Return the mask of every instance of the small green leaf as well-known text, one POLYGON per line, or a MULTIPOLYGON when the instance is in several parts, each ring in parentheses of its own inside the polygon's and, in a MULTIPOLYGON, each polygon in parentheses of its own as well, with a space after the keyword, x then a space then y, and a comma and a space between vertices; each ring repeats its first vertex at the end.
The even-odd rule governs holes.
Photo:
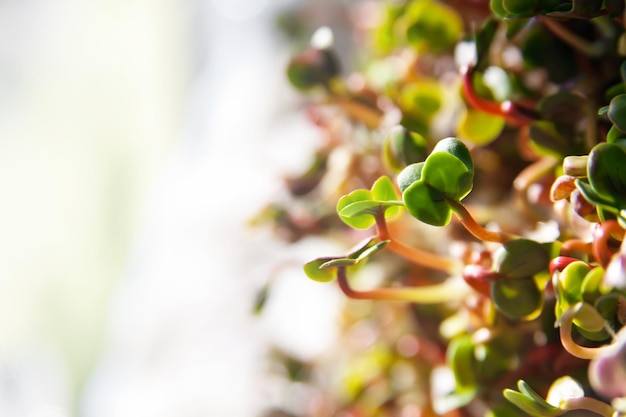
POLYGON ((332 257, 326 257, 322 258, 318 258, 309 262, 304 265, 304 271, 307 276, 311 279, 315 281, 322 282, 329 282, 335 279, 336 275, 335 270, 331 269, 320 269, 321 266, 334 259, 336 259, 332 257))
POLYGON ((460 160, 466 166, 468 171, 473 175, 474 171, 473 162, 469 150, 464 143, 457 139, 453 137, 449 137, 439 141, 436 145, 430 155, 437 153, 442 152, 448 153, 454 156, 460 160))
POLYGON ((491 283, 491 293, 493 301, 499 311, 509 317, 517 319, 527 319, 535 316, 540 310, 543 303, 542 295, 532 277, 524 279, 502 279, 496 280, 491 283))
POLYGON ((565 412, 548 403, 525 383, 524 381, 519 381, 518 386, 521 392, 516 391, 512 389, 505 389, 503 392, 504 397, 509 401, 530 415, 537 417, 554 417, 562 414, 565 412))
POLYGON ((377 204, 372 202, 373 199, 371 191, 360 189, 361 190, 356 190, 340 198, 337 205, 337 212, 343 222, 356 229, 367 229, 375 224, 375 220, 370 210, 377 207, 377 204))
POLYGON ((383 159, 390 168, 395 171, 400 171, 409 164, 416 163, 424 160, 427 155, 427 144, 426 139, 421 135, 411 131, 400 125, 393 128, 388 136, 387 136, 383 145, 383 159))
POLYGON ((611 121, 617 128, 626 133, 626 94, 622 94, 617 96, 612 99, 609 105, 608 116, 611 121))
POLYGON ((372 186, 371 190, 372 194, 374 200, 382 202, 393 201, 398 201, 400 198, 395 189, 393 183, 389 177, 385 176, 382 176, 376 180, 372 186))
POLYGON ((516 239, 507 242, 500 247, 494 255, 493 265, 495 270, 502 275, 512 278, 523 278, 532 276, 548 268, 550 257, 547 248, 543 245, 537 242, 526 239, 516 239))
POLYGON ((450 153, 444 152, 434 152, 428 157, 422 172, 422 177, 423 181, 442 194, 451 199, 458 201, 462 200, 471 191, 473 183, 473 174, 461 160, 450 153))
POLYGON ((460 117, 458 127, 458 135, 463 138, 477 145, 486 145, 498 138, 505 125, 505 119, 499 116, 486 113, 469 107, 460 117))
POLYGON ((558 291, 564 301, 566 301, 568 305, 572 305, 582 300, 582 284, 585 277, 591 269, 589 265, 581 261, 575 261, 566 266, 559 274, 558 283, 558 291))
POLYGON ((610 143, 602 143, 595 146, 589 154, 588 167, 588 174, 589 182, 595 191, 604 198, 616 203, 615 208, 626 208, 626 150, 620 146, 610 143))
POLYGON ((476 360, 474 353, 474 344, 471 335, 463 334, 452 339, 449 344, 446 353, 446 361, 448 365, 453 372, 457 387, 463 390, 470 389, 475 389, 477 383, 475 370, 476 360))
POLYGON ((458 13, 451 7, 444 4, 430 0, 419 0, 412 2, 407 12, 408 21, 407 37, 410 44, 419 49, 430 50, 434 52, 443 52, 453 47, 461 37, 463 32, 463 23, 458 13))
POLYGON ((576 326, 585 331, 593 333, 605 331, 606 320, 604 318, 593 306, 587 303, 583 303, 573 320, 573 322, 576 326))
POLYGON ((409 165, 401 171, 397 178, 397 182, 400 189, 403 193, 407 188, 415 182, 421 179, 424 162, 420 162, 409 165))
POLYGON ((422 180, 417 180, 403 192, 403 200, 408 212, 417 219, 431 225, 438 226, 446 226, 450 221, 452 213, 450 206, 445 200, 444 195, 439 191, 430 186, 422 180))
POLYGON ((337 213, 344 222, 350 226, 357 229, 365 229, 370 227, 375 224, 375 216, 380 213, 384 213, 386 218, 390 217, 398 213, 399 209, 403 204, 395 190, 392 181, 387 177, 382 175, 373 185, 371 190, 356 190, 342 197, 337 204, 337 213))
POLYGON ((536 0, 502 0, 502 6, 506 12, 516 15, 531 15, 533 12, 537 2, 536 0))

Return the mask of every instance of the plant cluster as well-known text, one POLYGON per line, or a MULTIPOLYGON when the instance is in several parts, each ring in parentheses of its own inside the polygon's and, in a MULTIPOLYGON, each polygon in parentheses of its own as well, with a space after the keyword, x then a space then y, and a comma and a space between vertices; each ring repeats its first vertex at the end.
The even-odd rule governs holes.
POLYGON ((293 241, 317 234, 358 245, 343 255, 318 257, 304 266, 305 274, 319 282, 334 281, 351 301, 347 307, 342 361, 333 370, 344 369, 341 384, 318 378, 310 365, 304 383, 314 386, 323 400, 298 415, 393 416, 491 416, 626 415, 626 61, 625 2, 621 0, 492 0, 488 1, 383 0, 350 4, 359 14, 350 31, 357 39, 357 62, 351 70, 334 48, 329 28, 318 29, 308 46, 293 57, 287 69, 288 79, 308 98, 307 113, 324 134, 310 167, 297 178, 288 178, 289 200, 273 203, 264 213, 281 235, 293 241), (365 326, 376 336, 364 344, 354 343, 354 333, 365 326))

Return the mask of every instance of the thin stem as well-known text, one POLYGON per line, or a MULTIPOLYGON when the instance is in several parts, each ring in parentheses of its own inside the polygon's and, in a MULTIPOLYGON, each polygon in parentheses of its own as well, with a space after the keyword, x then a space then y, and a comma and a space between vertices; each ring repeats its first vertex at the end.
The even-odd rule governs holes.
POLYGON ((605 269, 610 262, 613 254, 608 245, 608 239, 614 234, 623 239, 624 235, 624 231, 616 221, 612 220, 609 220, 597 226, 594 231, 593 252, 596 259, 605 269))
POLYGON ((337 94, 331 96, 332 101, 343 109, 349 115, 355 119, 360 121, 368 127, 374 129, 378 127, 382 120, 384 114, 380 110, 367 105, 352 98, 337 94))
POLYGON ((592 242, 585 242, 579 239, 569 239, 562 243, 561 249, 561 253, 581 252, 588 255, 592 254, 592 242))
POLYGON ((596 399, 588 397, 580 397, 576 398, 568 398, 563 401, 559 408, 563 410, 588 410, 597 414, 604 417, 609 417, 613 416, 614 410, 610 405, 596 399))
POLYGON ((499 232, 489 231, 479 224, 476 221, 462 203, 455 200, 444 197, 449 204, 463 226, 473 235, 480 240, 494 242, 504 243, 510 240, 513 237, 505 233, 499 232))
POLYGON ((463 90, 467 102, 475 109, 491 114, 501 116, 508 122, 513 125, 522 126, 526 125, 539 118, 538 114, 532 109, 523 106, 510 100, 506 100, 500 103, 487 100, 479 96, 474 90, 472 77, 474 72, 472 66, 463 66, 461 71, 463 90))
POLYGON ((428 251, 406 245, 396 240, 391 236, 383 212, 375 216, 378 236, 382 240, 388 240, 389 242, 386 247, 390 250, 408 260, 414 263, 428 268, 447 272, 454 274, 462 270, 462 264, 455 259, 438 255, 428 251))
POLYGON ((548 157, 542 157, 526 167, 518 174, 513 183, 515 189, 521 191, 527 190, 531 184, 538 182, 542 178, 553 171, 556 166, 557 166, 558 162, 555 158, 547 156, 548 157))
POLYGON ((603 354, 607 354, 615 349, 614 345, 606 345, 599 347, 586 347, 578 344, 571 338, 571 331, 573 319, 583 306, 583 302, 580 302, 567 310, 560 318, 560 327, 559 331, 561 340, 561 343, 567 352, 576 357, 583 359, 593 359, 603 354))
POLYGON ((597 57, 603 54, 606 50, 605 43, 599 41, 591 42, 579 36, 575 33, 570 31, 555 20, 550 18, 540 18, 540 20, 545 27, 554 35, 567 44, 591 57, 597 57))
POLYGON ((340 266, 337 270, 337 280, 340 288, 347 297, 362 300, 376 300, 399 301, 413 302, 423 304, 435 304, 462 299, 467 295, 469 288, 456 279, 449 279, 442 283, 421 287, 417 287, 379 288, 367 290, 356 290, 350 287, 347 277, 346 268, 340 266))

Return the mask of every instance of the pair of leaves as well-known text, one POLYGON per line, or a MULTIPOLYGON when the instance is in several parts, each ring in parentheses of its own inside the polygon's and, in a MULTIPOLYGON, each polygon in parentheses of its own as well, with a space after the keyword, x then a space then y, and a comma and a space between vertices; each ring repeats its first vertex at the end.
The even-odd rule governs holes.
POLYGON ((412 216, 425 223, 437 226, 443 226, 448 224, 451 217, 452 209, 447 200, 461 201, 471 190, 474 172, 473 163, 468 149, 462 142, 454 138, 447 138, 438 142, 430 155, 422 162, 410 165, 399 174, 398 181, 402 194, 404 205, 412 216))
POLYGON ((600 288, 604 273, 604 269, 599 267, 593 268, 583 261, 574 261, 566 266, 563 270, 554 274, 553 279, 553 285, 556 296, 555 314, 558 320, 569 309, 582 302, 580 310, 574 318, 573 322, 585 337, 591 340, 605 340, 609 335, 606 330, 607 320, 615 320, 617 298, 602 296, 600 288))
POLYGON ((511 389, 505 389, 503 393, 505 398, 530 415, 537 417, 555 417, 563 414, 568 410, 562 408, 564 402, 568 399, 584 397, 584 392, 580 383, 569 376, 564 376, 554 381, 549 390, 547 397, 547 401, 536 392, 523 380, 518 381, 518 391, 511 389))
POLYGON ((370 190, 362 189, 356 190, 340 198, 337 205, 337 212, 342 221, 353 228, 360 229, 367 229, 375 224, 377 215, 383 215, 387 218, 396 215, 404 204, 400 199, 395 189, 391 180, 386 176, 382 176, 373 184, 370 190))
POLYGON ((381 241, 376 238, 368 238, 358 244, 346 254, 338 256, 323 257, 317 258, 309 262, 304 265, 304 271, 309 278, 315 281, 322 282, 328 282, 335 279, 335 268, 355 266, 383 248, 389 241, 381 241))

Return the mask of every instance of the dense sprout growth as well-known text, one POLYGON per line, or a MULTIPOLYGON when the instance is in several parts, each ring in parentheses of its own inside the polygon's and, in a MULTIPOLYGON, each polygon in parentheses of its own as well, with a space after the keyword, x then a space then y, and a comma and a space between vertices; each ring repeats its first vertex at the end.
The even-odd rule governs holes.
POLYGON ((290 81, 308 100, 306 112, 320 131, 320 144, 309 168, 286 182, 291 194, 289 201, 275 202, 263 213, 281 235, 292 241, 319 234, 355 247, 342 255, 318 257, 304 266, 305 273, 315 281, 335 282, 351 301, 346 306, 341 354, 329 362, 297 364, 309 371, 292 379, 317 395, 313 405, 281 412, 301 416, 489 416, 626 415, 626 58, 625 4, 624 0, 487 0, 356 1, 348 5, 357 65, 335 50, 329 28, 316 32, 310 45, 295 54, 286 71, 290 81), (360 328, 375 334, 367 343, 353 340, 360 328), (338 380, 324 375, 324 366, 332 368, 338 380))

